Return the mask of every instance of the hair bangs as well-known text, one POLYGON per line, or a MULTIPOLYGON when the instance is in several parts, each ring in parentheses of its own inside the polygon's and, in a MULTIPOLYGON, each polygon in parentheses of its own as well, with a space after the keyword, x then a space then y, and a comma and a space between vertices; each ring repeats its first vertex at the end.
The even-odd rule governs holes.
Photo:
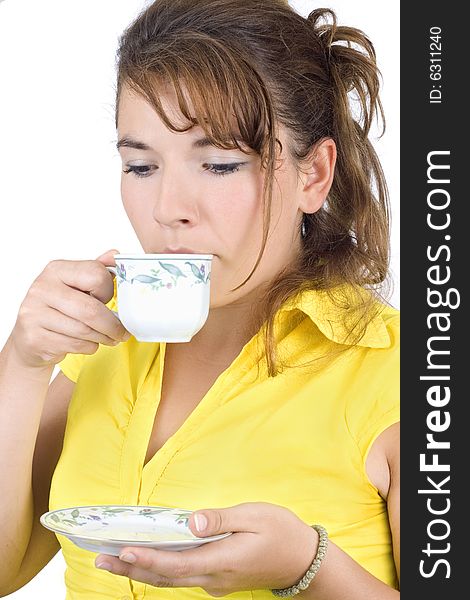
POLYGON ((274 118, 265 85, 253 70, 246 64, 237 60, 226 51, 222 52, 218 44, 214 48, 214 40, 196 40, 198 51, 185 40, 179 40, 178 47, 169 46, 154 55, 151 64, 146 64, 145 68, 135 65, 133 69, 121 74, 122 81, 120 87, 124 84, 144 98, 155 110, 168 129, 183 133, 195 126, 200 126, 212 144, 220 149, 237 149, 247 154, 258 153, 264 165, 269 164, 275 139, 274 118), (174 94, 180 114, 172 117, 164 109, 162 98, 167 93, 174 94))

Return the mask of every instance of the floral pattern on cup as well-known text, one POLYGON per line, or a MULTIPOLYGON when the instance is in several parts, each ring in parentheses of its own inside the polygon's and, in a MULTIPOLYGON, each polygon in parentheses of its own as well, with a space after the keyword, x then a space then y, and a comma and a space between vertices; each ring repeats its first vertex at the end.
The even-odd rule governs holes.
MULTIPOLYGON (((128 275, 125 267, 122 263, 118 263, 116 267, 116 271, 118 279, 117 281, 118 285, 124 281, 132 284, 136 281, 150 286, 153 290, 157 291, 162 288, 171 289, 177 285, 178 279, 189 277, 180 268, 173 264, 158 261, 162 269, 151 269, 149 274, 128 275)), ((198 284, 207 284, 210 279, 210 272, 206 274, 206 268, 204 264, 200 266, 193 262, 185 260, 185 264, 189 266, 193 285, 198 284)))

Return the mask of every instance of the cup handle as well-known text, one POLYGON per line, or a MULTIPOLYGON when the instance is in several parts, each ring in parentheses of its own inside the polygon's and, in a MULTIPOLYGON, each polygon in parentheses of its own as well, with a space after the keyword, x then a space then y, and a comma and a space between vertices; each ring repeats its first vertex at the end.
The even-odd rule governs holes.
MULTIPOLYGON (((117 272, 116 267, 106 266, 106 269, 115 275, 117 275, 117 272)), ((111 309, 108 309, 119 319, 120 321, 118 312, 111 309)))

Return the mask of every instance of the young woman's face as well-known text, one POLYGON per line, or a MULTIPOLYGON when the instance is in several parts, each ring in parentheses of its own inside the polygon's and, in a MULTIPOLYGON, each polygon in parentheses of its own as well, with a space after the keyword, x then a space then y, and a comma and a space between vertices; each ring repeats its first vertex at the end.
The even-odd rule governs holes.
MULTIPOLYGON (((259 156, 254 153, 247 155, 238 150, 222 150, 203 142, 204 134, 202 127, 195 127, 184 133, 175 133, 168 129, 151 106, 141 97, 123 88, 118 109, 118 143, 123 165, 121 189, 124 207, 145 253, 187 252, 213 254, 211 281, 211 308, 220 307, 241 299, 260 286, 267 283, 286 265, 297 258, 300 246, 300 222, 302 214, 295 199, 299 183, 296 169, 286 154, 287 141, 284 131, 280 131, 279 138, 283 146, 282 162, 276 173, 273 192, 272 217, 268 241, 261 261, 251 279, 235 292, 229 291, 244 281, 253 268, 261 248, 263 225, 262 193, 264 173, 261 169, 259 156), (146 148, 131 147, 140 145, 146 148)), ((165 111, 173 121, 178 119, 179 111, 174 97, 166 94, 162 99, 165 111)))

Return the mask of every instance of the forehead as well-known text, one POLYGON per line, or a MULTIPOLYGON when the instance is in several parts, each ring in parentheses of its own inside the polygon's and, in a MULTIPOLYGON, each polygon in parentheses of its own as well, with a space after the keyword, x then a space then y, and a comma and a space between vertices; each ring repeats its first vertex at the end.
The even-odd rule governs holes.
MULTIPOLYGON (((126 126, 129 122, 134 123, 141 122, 145 127, 145 123, 153 122, 154 124, 161 120, 155 109, 146 98, 132 89, 128 85, 123 85, 120 92, 119 101, 117 109, 117 125, 119 129, 126 126)), ((177 97, 175 91, 169 86, 162 86, 158 91, 158 96, 161 102, 163 110, 170 120, 179 126, 184 126, 187 122, 179 109, 177 97)), ((189 97, 187 103, 191 106, 189 97)))
MULTIPOLYGON (((163 128, 168 131, 168 128, 155 109, 143 95, 137 92, 129 86, 124 84, 120 91, 117 112, 117 128, 120 135, 126 135, 131 132, 136 134, 142 131, 146 134, 163 128)), ((161 103, 163 111, 172 123, 178 127, 187 127, 188 121, 182 113, 179 107, 178 97, 172 85, 158 85, 157 95, 161 103)), ((277 121, 276 128, 276 138, 282 143, 282 156, 289 154, 287 150, 292 140, 288 129, 277 121)), ((208 129, 214 131, 213 124, 208 117, 203 118, 203 124, 199 125, 197 120, 185 134, 194 135, 208 129)), ((229 119, 230 129, 247 152, 251 151, 248 145, 243 143, 236 117, 232 115, 229 119)), ((195 111, 189 95, 183 87, 182 91, 191 118, 195 120, 195 111)), ((278 145, 277 150, 281 150, 278 145)))
POLYGON ((252 154, 252 150, 241 136, 234 114, 230 119, 227 114, 221 127, 219 123, 210 121, 208 117, 200 114, 198 119, 188 94, 184 90, 186 107, 190 120, 182 112, 180 108, 177 94, 171 86, 159 86, 155 94, 165 117, 170 123, 165 121, 152 104, 143 96, 126 85, 121 90, 117 115, 118 147, 127 146, 143 149, 148 145, 144 140, 167 139, 170 143, 175 141, 175 136, 192 144, 192 147, 199 149, 216 146, 228 149, 225 144, 229 144, 230 148, 236 149, 233 140, 237 140, 239 150, 243 148, 244 153, 252 154), (173 130, 170 124, 181 131, 173 130))

